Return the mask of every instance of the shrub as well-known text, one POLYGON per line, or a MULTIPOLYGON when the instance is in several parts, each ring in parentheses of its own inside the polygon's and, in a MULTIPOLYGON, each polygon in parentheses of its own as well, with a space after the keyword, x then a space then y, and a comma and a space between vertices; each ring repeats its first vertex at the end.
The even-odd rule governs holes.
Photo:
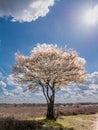
POLYGON ((75 130, 72 128, 73 129, 69 128, 70 129, 66 128, 60 128, 62 127, 58 128, 48 127, 43 127, 44 123, 40 121, 36 121, 26 120, 16 120, 13 118, 1 118, 0 121, 0 130, 75 130))

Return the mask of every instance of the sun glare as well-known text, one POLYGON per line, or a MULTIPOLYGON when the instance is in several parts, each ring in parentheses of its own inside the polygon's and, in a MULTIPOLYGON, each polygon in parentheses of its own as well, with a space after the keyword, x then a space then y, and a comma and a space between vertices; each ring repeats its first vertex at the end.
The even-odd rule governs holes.
POLYGON ((84 18, 85 22, 89 25, 96 25, 98 21, 98 6, 96 6, 92 9, 90 9, 85 13, 84 18))

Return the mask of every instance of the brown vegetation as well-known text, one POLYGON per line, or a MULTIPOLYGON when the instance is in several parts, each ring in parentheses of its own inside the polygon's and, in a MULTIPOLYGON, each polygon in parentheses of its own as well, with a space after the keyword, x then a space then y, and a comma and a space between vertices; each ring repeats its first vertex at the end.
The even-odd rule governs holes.
MULTIPOLYGON (((15 104, 13 105, 0 105, 0 118, 4 118, 11 117, 15 119, 21 120, 34 119, 37 117, 45 117, 46 113, 46 109, 47 109, 46 105, 19 105, 15 104)), ((55 109, 56 113, 57 116, 66 115, 64 116, 69 115, 87 114, 96 114, 94 113, 98 112, 98 106, 96 105, 64 105, 66 106, 62 105, 55 105, 55 109)))
POLYGON ((85 114, 94 114, 98 112, 98 106, 94 106, 90 105, 92 106, 87 105, 81 106, 83 105, 75 105, 77 106, 73 106, 69 107, 71 106, 64 107, 60 107, 58 111, 59 114, 57 115, 61 116, 61 115, 65 116, 72 115, 85 114))
MULTIPOLYGON (((42 120, 38 121, 34 121, 35 118, 38 117, 45 117, 46 111, 46 105, 19 105, 15 104, 13 105, 0 105, 0 130, 51 130, 75 130, 72 128, 64 128, 60 126, 59 128, 54 128, 51 126, 48 127, 47 125, 45 128, 44 123, 42 120)), ((56 105, 55 107, 57 116, 69 115, 86 114, 93 114, 97 112, 98 112, 98 106, 96 105, 90 105, 92 106, 86 105, 56 105)))
POLYGON ((11 117, 15 119, 25 120, 30 119, 32 118, 33 120, 33 118, 45 116, 46 112, 45 114, 46 110, 46 107, 42 106, 38 105, 40 106, 36 106, 30 105, 31 106, 27 105, 20 105, 14 104, 16 105, 1 105, 0 108, 0 117, 3 118, 11 117))

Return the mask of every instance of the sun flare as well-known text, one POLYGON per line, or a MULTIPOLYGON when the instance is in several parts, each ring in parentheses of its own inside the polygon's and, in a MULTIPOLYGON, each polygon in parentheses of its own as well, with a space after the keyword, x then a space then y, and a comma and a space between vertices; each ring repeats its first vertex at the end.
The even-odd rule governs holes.
POLYGON ((85 13, 84 18, 85 22, 89 25, 96 25, 98 21, 98 6, 96 6, 92 9, 90 9, 85 13))

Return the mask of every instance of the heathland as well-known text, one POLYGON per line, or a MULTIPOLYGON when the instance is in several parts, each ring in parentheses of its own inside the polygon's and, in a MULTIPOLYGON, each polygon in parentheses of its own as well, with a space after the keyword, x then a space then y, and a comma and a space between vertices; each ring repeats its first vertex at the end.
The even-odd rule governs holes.
POLYGON ((96 104, 91 104, 87 103, 89 104, 59 104, 55 105, 55 111, 56 117, 55 121, 46 120, 45 118, 46 112, 47 109, 45 104, 14 104, 10 105, 6 104, 1 104, 0 107, 0 130, 51 130, 49 129, 54 130, 93 130, 97 116, 98 109, 98 105, 96 104))

